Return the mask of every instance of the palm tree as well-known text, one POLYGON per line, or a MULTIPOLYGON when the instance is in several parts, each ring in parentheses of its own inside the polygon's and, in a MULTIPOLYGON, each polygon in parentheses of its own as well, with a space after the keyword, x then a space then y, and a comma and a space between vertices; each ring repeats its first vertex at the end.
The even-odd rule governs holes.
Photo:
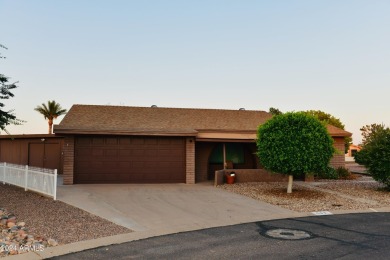
POLYGON ((63 115, 67 113, 67 110, 62 108, 61 105, 53 100, 54 101, 48 101, 47 105, 43 103, 42 104, 41 106, 37 106, 34 110, 38 112, 43 115, 45 119, 48 119, 48 126, 49 124, 48 133, 51 134, 52 134, 52 130, 53 120, 57 118, 59 116, 63 115))

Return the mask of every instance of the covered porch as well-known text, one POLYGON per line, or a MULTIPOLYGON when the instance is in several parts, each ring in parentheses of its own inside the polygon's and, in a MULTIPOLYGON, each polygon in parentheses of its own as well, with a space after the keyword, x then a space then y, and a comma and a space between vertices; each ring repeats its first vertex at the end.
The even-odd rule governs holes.
POLYGON ((256 145, 254 141, 232 140, 213 140, 211 141, 197 141, 195 144, 195 172, 196 172, 195 176, 196 182, 202 182, 212 180, 214 180, 216 171, 227 169, 262 169, 256 154, 256 145))

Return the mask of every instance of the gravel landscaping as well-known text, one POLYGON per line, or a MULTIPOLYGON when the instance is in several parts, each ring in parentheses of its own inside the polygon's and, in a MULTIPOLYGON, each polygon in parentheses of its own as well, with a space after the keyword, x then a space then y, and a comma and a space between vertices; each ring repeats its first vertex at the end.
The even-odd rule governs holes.
POLYGON ((294 182, 292 194, 286 194, 287 183, 281 182, 272 182, 266 183, 262 182, 240 183, 229 185, 228 184, 217 186, 220 188, 243 195, 275 205, 295 211, 300 212, 328 211, 337 210, 357 210, 390 206, 390 192, 384 190, 380 184, 367 177, 360 177, 356 180, 341 180, 325 181, 321 180, 316 182, 311 183, 299 182, 294 182))
POLYGON ((318 185, 318 187, 347 194, 351 196, 358 196, 359 198, 363 198, 375 201, 381 207, 386 207, 390 206, 390 192, 384 189, 384 185, 377 182, 338 182, 335 186, 335 183, 330 182, 326 183, 322 183, 318 185))
POLYGON ((77 208, 71 206, 60 201, 55 201, 51 198, 45 197, 33 192, 26 192, 22 189, 14 186, 0 184, 0 207, 14 216, 18 220, 15 222, 22 222, 26 233, 37 238, 42 238, 46 241, 53 239, 60 244, 65 244, 85 240, 94 239, 107 236, 132 232, 128 229, 77 208))

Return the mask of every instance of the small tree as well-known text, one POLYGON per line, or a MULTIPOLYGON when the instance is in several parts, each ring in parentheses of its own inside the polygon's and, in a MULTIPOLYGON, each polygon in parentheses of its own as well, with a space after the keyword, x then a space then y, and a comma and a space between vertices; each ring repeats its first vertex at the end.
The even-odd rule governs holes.
MULTIPOLYGON (((2 130, 9 134, 10 133, 6 130, 6 126, 11 124, 18 125, 22 124, 24 121, 17 119, 13 111, 13 110, 4 111, 3 109, 4 105, 5 104, 0 102, 0 130, 2 130)), ((16 88, 17 88, 16 82, 14 83, 9 83, 9 78, 2 74, 0 74, 0 99, 8 99, 14 96, 12 92, 11 91, 16 88)), ((5 46, 0 44, 0 48, 8 49, 5 46)), ((6 57, 1 56, 1 52, 0 55, 0 59, 6 57)))
MULTIPOLYGON (((320 121, 330 125, 332 125, 341 129, 345 130, 345 126, 341 121, 339 118, 337 118, 334 116, 325 112, 318 110, 309 110, 304 112, 308 114, 314 116, 320 120, 320 121)), ((345 151, 343 152, 347 153, 351 144, 352 144, 352 137, 344 137, 345 151)))
POLYGON ((269 109, 269 113, 270 113, 274 116, 278 115, 283 114, 278 108, 270 107, 269 109))
POLYGON ((292 192, 292 187, 293 177, 312 174, 316 172, 320 172, 325 171, 335 151, 333 144, 333 140, 330 136, 324 124, 319 121, 318 119, 303 112, 290 112, 272 118, 258 128, 257 145, 258 150, 257 154, 264 168, 273 172, 289 175, 289 181, 287 190, 288 194, 292 192))
POLYGON ((52 134, 52 127, 54 119, 55 119, 59 116, 66 114, 67 110, 62 108, 61 105, 53 100, 54 101, 48 101, 47 105, 43 103, 42 104, 41 106, 37 106, 34 110, 38 112, 44 116, 44 118, 48 120, 48 126, 49 124, 48 133, 51 134, 52 134))
POLYGON ((359 129, 363 132, 361 134, 363 138, 362 139, 362 144, 363 146, 368 143, 369 143, 375 138, 376 134, 386 129, 384 124, 374 124, 376 123, 370 125, 366 125, 359 129))
POLYGON ((360 164, 364 165, 375 180, 384 184, 390 191, 390 129, 378 124, 373 124, 376 131, 372 131, 366 132, 367 128, 362 127, 362 134, 364 138, 364 143, 362 149, 355 156, 355 161, 360 164))

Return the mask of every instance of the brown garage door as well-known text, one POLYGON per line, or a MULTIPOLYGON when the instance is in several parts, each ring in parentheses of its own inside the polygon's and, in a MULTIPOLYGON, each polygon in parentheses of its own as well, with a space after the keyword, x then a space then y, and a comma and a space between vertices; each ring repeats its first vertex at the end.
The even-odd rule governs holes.
POLYGON ((75 142, 75 183, 185 183, 185 138, 157 137, 135 137, 89 136, 87 137, 76 137, 75 142))

